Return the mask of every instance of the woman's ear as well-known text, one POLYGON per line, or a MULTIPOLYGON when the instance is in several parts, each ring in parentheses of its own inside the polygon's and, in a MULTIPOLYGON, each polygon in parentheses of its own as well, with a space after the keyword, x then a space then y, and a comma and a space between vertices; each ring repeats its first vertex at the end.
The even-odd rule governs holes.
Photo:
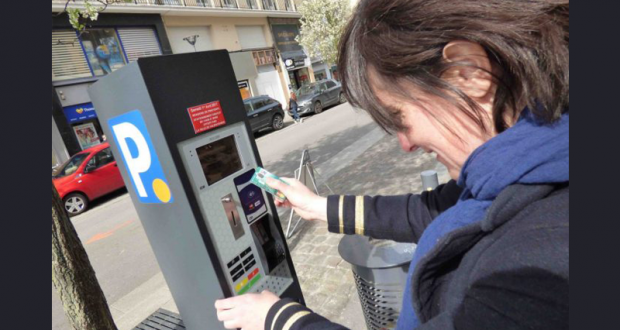
POLYGON ((492 67, 486 52, 482 46, 477 43, 468 41, 451 41, 443 48, 443 57, 446 62, 451 62, 457 65, 449 68, 442 76, 443 79, 449 82, 457 87, 473 99, 481 99, 488 95, 494 85, 490 72, 492 72, 492 67))

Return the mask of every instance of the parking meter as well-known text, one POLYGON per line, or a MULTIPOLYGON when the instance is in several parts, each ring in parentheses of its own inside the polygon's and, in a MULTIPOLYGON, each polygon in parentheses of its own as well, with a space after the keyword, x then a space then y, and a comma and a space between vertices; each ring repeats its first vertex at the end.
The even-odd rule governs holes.
POLYGON ((90 87, 89 93, 143 227, 186 327, 191 330, 206 329, 225 329, 217 319, 213 303, 216 299, 265 290, 305 303, 272 198, 250 182, 254 169, 262 164, 246 114, 228 52, 223 50, 142 58, 102 78, 90 87))

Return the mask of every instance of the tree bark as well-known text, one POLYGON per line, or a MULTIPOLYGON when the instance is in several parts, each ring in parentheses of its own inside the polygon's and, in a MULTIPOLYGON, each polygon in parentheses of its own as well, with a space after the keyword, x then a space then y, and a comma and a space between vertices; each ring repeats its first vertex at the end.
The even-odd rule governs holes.
POLYGON ((57 291, 67 317, 74 330, 117 330, 112 317, 104 295, 100 287, 85 250, 63 206, 56 189, 52 183, 52 282, 57 291))

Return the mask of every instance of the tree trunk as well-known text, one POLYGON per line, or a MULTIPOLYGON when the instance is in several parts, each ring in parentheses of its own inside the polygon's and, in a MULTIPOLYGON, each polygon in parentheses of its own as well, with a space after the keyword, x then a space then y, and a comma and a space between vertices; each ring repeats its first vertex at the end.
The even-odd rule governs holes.
POLYGON ((100 287, 85 250, 63 206, 56 189, 52 183, 52 281, 62 302, 65 313, 73 329, 80 330, 117 330, 112 317, 104 295, 100 287))

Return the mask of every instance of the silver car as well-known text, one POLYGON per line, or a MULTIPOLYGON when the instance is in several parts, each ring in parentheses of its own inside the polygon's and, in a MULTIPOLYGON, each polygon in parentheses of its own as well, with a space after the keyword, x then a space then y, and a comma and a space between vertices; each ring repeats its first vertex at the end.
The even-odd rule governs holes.
MULTIPOLYGON (((346 102, 340 83, 332 79, 328 79, 304 85, 295 92, 297 96, 298 112, 299 115, 307 114, 312 112, 316 114, 320 113, 325 108, 332 105, 340 104, 346 102)), ((291 109, 288 109, 288 113, 292 116, 291 109)))

